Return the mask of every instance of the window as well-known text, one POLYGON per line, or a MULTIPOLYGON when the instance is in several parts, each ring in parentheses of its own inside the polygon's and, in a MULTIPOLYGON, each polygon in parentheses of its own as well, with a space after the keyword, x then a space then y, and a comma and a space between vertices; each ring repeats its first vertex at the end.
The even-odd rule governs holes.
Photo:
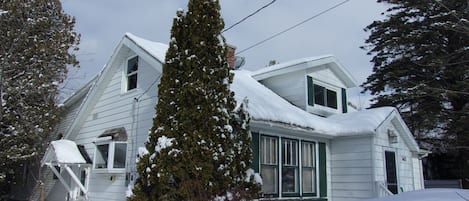
POLYGON ((127 91, 134 89, 137 87, 137 80, 138 62, 138 56, 136 56, 128 60, 127 67, 126 75, 127 83, 127 91))
POLYGON ((288 139, 283 139, 282 142, 282 193, 299 193, 298 174, 298 145, 297 141, 288 139))
POLYGON ((325 144, 302 140, 270 136, 260 135, 259 140, 259 148, 257 153, 259 157, 260 173, 263 181, 262 190, 264 198, 279 197, 327 197, 327 189, 325 166, 325 144))
POLYGON ((326 106, 332 108, 337 109, 337 92, 326 88, 320 85, 314 84, 314 103, 319 105, 326 106))
POLYGON ((260 153, 261 159, 261 175, 263 179, 262 192, 265 194, 277 194, 278 184, 278 162, 277 158, 278 154, 278 147, 277 138, 265 136, 261 136, 261 141, 260 153))
POLYGON ((108 140, 103 142, 96 142, 96 148, 94 164, 95 169, 109 170, 124 169, 126 161, 127 143, 119 141, 112 141, 108 140))
POLYGON ((316 192, 316 177, 315 172, 316 174, 315 157, 315 144, 310 142, 302 142, 302 150, 301 148, 302 154, 302 190, 303 194, 315 194, 316 192))
MULTIPOLYGON (((313 106, 316 104, 338 110, 338 92, 337 92, 340 88, 335 87, 331 85, 329 85, 320 81, 313 80, 313 78, 309 76, 307 76, 307 96, 308 100, 307 101, 308 105, 313 106)), ((342 107, 346 106, 346 95, 344 91, 346 89, 342 89, 342 107)), ((342 108, 342 109, 345 114, 346 110, 342 108)))

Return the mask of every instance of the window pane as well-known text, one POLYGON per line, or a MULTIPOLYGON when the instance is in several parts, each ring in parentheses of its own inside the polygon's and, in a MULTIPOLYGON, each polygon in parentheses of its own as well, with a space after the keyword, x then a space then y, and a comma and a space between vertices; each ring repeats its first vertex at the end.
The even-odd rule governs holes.
POLYGON ((128 81, 127 90, 129 90, 133 89, 137 87, 137 74, 133 74, 129 76, 128 77, 128 81))
POLYGON ((277 192, 277 186, 278 182, 277 175, 277 166, 261 165, 261 175, 263 184, 262 187, 262 192, 265 194, 276 194, 277 192))
POLYGON ((127 144, 123 143, 117 143, 115 144, 114 161, 114 168, 125 168, 126 154, 127 144))
POLYGON ((261 136, 261 146, 260 144, 261 150, 261 164, 266 164, 273 165, 277 164, 277 153, 278 155, 277 148, 277 139, 272 137, 261 136))
POLYGON ((298 142, 294 140, 291 140, 286 139, 282 140, 283 149, 282 150, 284 158, 283 162, 282 173, 282 192, 285 193, 295 193, 299 192, 298 187, 299 183, 298 182, 299 178, 298 171, 298 153, 298 142))
POLYGON ((129 74, 138 70, 138 57, 133 57, 133 58, 128 60, 127 74, 129 74))
POLYGON ((304 142, 302 144, 302 166, 305 167, 314 167, 314 143, 304 142))
POLYGON ((272 140, 268 139, 266 145, 265 144, 266 148, 266 156, 265 163, 267 164, 271 164, 272 160, 271 159, 271 141, 272 140))
POLYGON ((334 91, 327 89, 327 106, 332 108, 337 109, 337 93, 334 91))
POLYGON ((315 182, 314 175, 314 169, 312 168, 303 168, 302 171, 302 181, 303 193, 314 193, 315 191, 315 185, 314 180, 315 182))
POLYGON ((108 160, 108 158, 109 144, 104 144, 102 145, 97 145, 97 148, 95 162, 95 168, 107 168, 108 160))
POLYGON ((297 185, 298 172, 296 167, 289 167, 283 166, 282 169, 282 192, 287 193, 293 193, 298 192, 297 185))
POLYGON ((314 103, 316 104, 323 105, 324 107, 325 103, 325 88, 319 85, 314 84, 314 103))

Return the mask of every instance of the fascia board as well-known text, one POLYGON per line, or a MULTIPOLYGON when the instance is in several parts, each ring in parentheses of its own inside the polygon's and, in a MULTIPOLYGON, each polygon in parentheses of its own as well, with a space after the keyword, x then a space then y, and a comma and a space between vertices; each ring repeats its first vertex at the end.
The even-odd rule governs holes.
POLYGON ((253 120, 251 119, 250 123, 250 127, 251 131, 263 131, 267 132, 285 134, 300 137, 315 138, 319 138, 327 140, 334 138, 335 136, 317 132, 312 129, 303 128, 290 125, 277 122, 258 120, 253 120))
POLYGON ((68 139, 72 140, 72 134, 77 134, 81 125, 83 124, 86 119, 88 114, 90 113, 92 109, 97 103, 98 96, 100 91, 102 91, 105 86, 103 83, 110 80, 112 77, 111 71, 115 65, 112 65, 118 57, 119 53, 122 49, 123 45, 125 39, 122 39, 113 53, 111 57, 106 64, 99 74, 98 74, 96 79, 90 87, 91 87, 81 105, 77 115, 72 124, 65 134, 64 139, 68 139))
POLYGON ((140 46, 134 41, 126 35, 124 38, 123 43, 125 45, 133 51, 140 57, 150 64, 150 66, 151 66, 157 70, 158 72, 162 72, 162 64, 166 61, 162 61, 157 58, 148 52, 149 51, 140 46))

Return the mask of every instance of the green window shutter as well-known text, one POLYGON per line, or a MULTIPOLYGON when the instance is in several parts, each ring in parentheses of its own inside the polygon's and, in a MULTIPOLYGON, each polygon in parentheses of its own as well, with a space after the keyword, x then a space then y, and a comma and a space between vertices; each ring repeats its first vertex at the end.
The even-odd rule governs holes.
POLYGON ((308 76, 307 77, 307 91, 308 105, 313 106, 314 106, 314 92, 313 81, 312 77, 308 76))
POLYGON ((255 132, 251 132, 252 139, 251 140, 252 158, 253 156, 252 161, 251 168, 257 173, 261 172, 260 171, 259 168, 260 162, 259 151, 260 141, 259 137, 260 137, 259 133, 255 132))
POLYGON ((326 163, 326 144, 324 143, 318 143, 319 147, 319 181, 319 193, 320 197, 327 197, 327 182, 326 163))
POLYGON ((347 113, 347 93, 345 88, 342 88, 342 107, 343 113, 347 113))

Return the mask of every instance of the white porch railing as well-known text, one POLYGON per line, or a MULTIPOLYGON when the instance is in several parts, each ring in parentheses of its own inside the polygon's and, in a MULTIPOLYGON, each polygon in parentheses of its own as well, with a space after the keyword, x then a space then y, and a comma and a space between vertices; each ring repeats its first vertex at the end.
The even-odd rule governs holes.
POLYGON ((384 197, 392 195, 394 195, 393 193, 388 190, 386 186, 383 182, 377 181, 376 184, 377 193, 377 197, 384 197))

